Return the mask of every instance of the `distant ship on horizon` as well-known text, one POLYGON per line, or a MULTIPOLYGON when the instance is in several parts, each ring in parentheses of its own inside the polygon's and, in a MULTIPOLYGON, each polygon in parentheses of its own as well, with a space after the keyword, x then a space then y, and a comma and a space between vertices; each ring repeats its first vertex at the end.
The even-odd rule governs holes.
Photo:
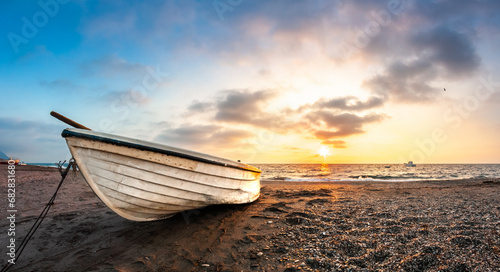
POLYGON ((414 167, 417 165, 412 162, 414 161, 408 161, 410 162, 403 164, 407 167, 414 167))

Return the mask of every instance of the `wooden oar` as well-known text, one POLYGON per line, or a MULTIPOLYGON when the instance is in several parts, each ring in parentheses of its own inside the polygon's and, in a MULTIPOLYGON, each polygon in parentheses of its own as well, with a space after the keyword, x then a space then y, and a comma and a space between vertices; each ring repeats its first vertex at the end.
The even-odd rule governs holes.
POLYGON ((56 112, 52 111, 51 110, 50 115, 67 124, 76 128, 91 130, 91 129, 68 118, 56 112))

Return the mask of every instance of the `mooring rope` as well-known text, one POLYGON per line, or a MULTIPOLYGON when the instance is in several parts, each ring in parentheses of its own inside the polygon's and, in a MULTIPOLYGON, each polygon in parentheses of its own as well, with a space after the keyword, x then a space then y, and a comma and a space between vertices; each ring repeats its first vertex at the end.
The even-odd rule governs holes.
POLYGON ((15 265, 19 259, 27 244, 41 224, 45 218, 50 209, 53 204, 58 192, 71 167, 76 171, 76 164, 73 158, 71 158, 67 167, 63 172, 62 170, 62 166, 64 162, 59 164, 59 170, 62 178, 55 192, 41 213, 38 217, 33 225, 24 238, 20 245, 13 263, 8 262, 2 269, 0 272, 4 272, 8 271, 11 267, 15 265))

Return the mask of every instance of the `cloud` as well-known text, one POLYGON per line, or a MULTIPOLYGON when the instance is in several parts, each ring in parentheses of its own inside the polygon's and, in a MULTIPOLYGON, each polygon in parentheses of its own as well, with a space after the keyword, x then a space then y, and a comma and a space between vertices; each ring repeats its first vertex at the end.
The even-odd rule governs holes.
POLYGON ((250 125, 256 127, 277 130, 287 129, 290 125, 285 116, 280 114, 280 113, 267 111, 266 109, 270 101, 278 96, 278 92, 267 90, 252 92, 245 90, 241 91, 233 90, 221 92, 224 96, 215 103, 216 112, 214 118, 215 121, 227 123, 233 123, 250 125))
POLYGON ((192 102, 192 103, 188 108, 188 115, 194 114, 197 113, 204 113, 213 110, 215 106, 214 103, 208 102, 201 102, 196 100, 192 102))
POLYGON ((228 123, 243 124, 266 129, 279 133, 294 132, 308 130, 319 120, 324 121, 331 127, 338 127, 339 131, 336 133, 340 136, 346 136, 365 132, 360 129, 363 122, 371 122, 374 116, 369 115, 364 117, 360 117, 352 113, 344 113, 337 115, 332 114, 331 111, 339 112, 348 111, 364 111, 382 106, 384 102, 382 98, 378 97, 370 97, 366 101, 362 101, 355 97, 351 96, 328 99, 320 99, 311 105, 304 105, 295 110, 289 108, 281 109, 277 111, 268 111, 267 106, 272 99, 279 98, 278 92, 266 90, 254 92, 244 91, 223 91, 224 96, 214 103, 202 102, 193 103, 188 109, 192 112, 200 110, 212 109, 215 104, 215 112, 214 121, 228 123), (317 111, 311 114, 310 111, 317 111))
MULTIPOLYGON (((453 1, 414 1, 415 7, 416 5, 415 12, 421 17, 427 18, 429 21, 444 20, 452 20, 457 21, 464 20, 474 24, 480 23, 474 19, 479 17, 486 18, 497 16, 497 12, 500 8, 500 2, 495 0, 478 0, 474 1, 466 0, 455 0, 453 1)), ((494 21, 486 20, 481 23, 495 23, 494 21)))
POLYGON ((348 110, 355 111, 361 111, 379 107, 383 106, 384 100, 380 97, 369 97, 367 101, 362 101, 357 98, 353 96, 345 96, 347 97, 342 97, 327 99, 321 99, 314 103, 311 108, 323 109, 327 108, 328 109, 348 110))
POLYGON ((326 145, 330 145, 334 148, 347 148, 346 143, 345 141, 341 140, 328 140, 324 141, 320 144, 326 145))
POLYGON ((327 111, 316 111, 307 115, 307 118, 317 127, 325 127, 324 129, 318 128, 313 128, 314 132, 312 133, 319 139, 328 140, 328 139, 352 136, 353 135, 360 134, 365 132, 362 128, 364 124, 379 122, 385 119, 386 115, 373 113, 361 116, 351 113, 345 113, 337 114, 327 111))
MULTIPOLYGON (((411 49, 410 39, 414 29, 423 28, 431 29, 437 25, 452 25, 464 17, 462 24, 472 29, 477 25, 481 16, 494 16, 499 5, 494 1, 476 1, 462 0, 459 5, 449 1, 416 1, 412 0, 392 1, 299 0, 293 2, 279 1, 243 1, 224 13, 224 20, 220 19, 212 2, 194 1, 187 1, 180 3, 169 1, 150 4, 102 3, 92 6, 88 5, 87 9, 107 12, 88 13, 82 30, 90 37, 97 36, 102 39, 109 39, 110 44, 119 41, 152 50, 172 52, 189 55, 198 54, 212 57, 218 60, 229 60, 232 64, 242 59, 254 62, 272 64, 276 57, 286 53, 288 59, 307 59, 341 53, 343 44, 352 42, 352 37, 357 35, 357 31, 377 21, 373 14, 386 11, 390 16, 389 24, 380 27, 378 34, 370 37, 370 41, 366 47, 360 48, 363 59, 377 58, 377 61, 397 58, 408 54, 407 49, 411 49), (391 13, 392 7, 401 5, 404 11, 400 13, 391 13)), ((459 37, 456 44, 458 52, 467 45, 459 37)), ((448 57, 443 57, 442 62, 451 64, 448 57)), ((427 42, 422 45, 429 49, 432 45, 427 42)), ((439 45, 435 44, 434 48, 441 53, 439 45)), ((446 34, 438 31, 435 35, 446 34)), ((118 44, 118 48, 124 45, 118 44)))
POLYGON ((471 74, 480 66, 480 58, 477 54, 474 46, 469 36, 463 33, 460 33, 445 26, 440 26, 429 31, 420 32, 411 38, 411 42, 415 49, 419 50, 421 58, 425 59, 425 61, 434 65, 439 65, 443 67, 448 76, 454 77, 456 78, 471 74))
POLYGON ((268 107, 274 100, 278 100, 285 94, 270 90, 262 90, 253 92, 246 90, 228 90, 219 92, 215 99, 208 101, 200 101, 196 100, 188 107, 186 116, 193 118, 212 116, 205 120, 213 125, 183 125, 176 129, 170 129, 160 136, 163 141, 168 142, 172 141, 184 144, 199 142, 214 142, 215 138, 225 139, 220 143, 230 140, 228 135, 235 135, 234 139, 243 139, 251 135, 245 132, 229 130, 223 133, 226 129, 234 125, 245 126, 250 130, 262 129, 283 135, 290 135, 297 134, 310 138, 321 140, 324 144, 328 144, 335 148, 346 148, 346 142, 338 138, 345 138, 355 135, 365 133, 363 127, 367 124, 380 122, 387 118, 386 114, 366 112, 384 105, 383 97, 373 96, 363 100, 353 96, 329 98, 320 98, 316 102, 300 106, 296 109, 268 107))
POLYGON ((428 102, 440 95, 439 89, 431 87, 427 82, 436 77, 436 70, 428 62, 414 61, 407 64, 400 61, 396 61, 388 66, 383 74, 377 75, 363 82, 363 86, 369 89, 374 93, 395 101, 410 103, 428 102))
MULTIPOLYGON (((318 30, 318 22, 333 20, 339 6, 341 6, 343 1, 329 1, 317 0, 313 1, 301 0, 291 2, 279 0, 280 1, 244 1, 225 12, 222 21, 212 1, 201 1, 185 3, 177 6, 161 5, 151 14, 155 14, 155 18, 144 18, 148 21, 155 20, 147 30, 146 36, 155 41, 159 49, 165 50, 166 46, 172 51, 190 54, 209 54, 219 59, 230 60, 233 65, 236 60, 252 58, 250 59, 272 58, 285 52, 296 53, 288 57, 295 58, 307 45, 308 41, 322 38, 322 30, 318 30), (180 17, 184 20, 176 19, 180 17), (287 8, 283 9, 284 4, 287 8)), ((143 42, 143 38, 139 42, 143 42)))
POLYGON ((461 79, 465 76, 471 76, 478 70, 480 63, 480 59, 470 38, 466 35, 450 29, 444 26, 440 26, 429 30, 420 32, 408 38, 410 42, 407 50, 411 55, 400 56, 385 66, 385 71, 368 79, 363 82, 363 86, 369 89, 374 93, 399 102, 413 103, 428 102, 432 101, 441 95, 442 86, 434 87, 431 82, 434 80, 442 80, 448 78, 452 78, 461 79))
POLYGON ((230 1, 233 7, 224 13, 224 20, 221 19, 212 1, 187 1, 179 2, 171 1, 140 3, 111 3, 85 4, 88 11, 85 15, 81 29, 91 39, 96 36, 121 49, 124 43, 132 46, 141 45, 149 50, 176 52, 196 53, 200 52, 229 57, 234 64, 235 58, 251 57, 263 61, 259 56, 270 57, 284 53, 295 53, 288 58, 303 57, 309 58, 311 54, 302 54, 312 42, 322 48, 318 51, 329 52, 341 50, 343 42, 353 41, 347 37, 355 36, 358 29, 363 29, 372 22, 378 22, 373 13, 388 11, 390 18, 388 25, 383 25, 378 34, 374 35, 366 48, 361 48, 362 52, 385 59, 385 54, 391 54, 402 47, 406 48, 405 40, 411 31, 418 28, 449 24, 458 24, 473 29, 479 24, 487 21, 495 25, 494 15, 500 6, 497 1, 474 1, 470 0, 450 1, 417 1, 411 0, 391 1, 374 1, 360 0, 356 1, 298 0, 292 2, 279 0, 277 1, 230 1), (402 13, 397 12, 393 9, 403 9, 402 13), (483 17, 489 20, 478 20, 483 17))
POLYGON ((117 91, 111 92, 105 95, 105 99, 104 100, 110 103, 115 106, 127 106, 131 107, 140 106, 144 106, 150 103, 151 99, 147 97, 144 93, 136 90, 131 89, 126 91, 117 91))
POLYGON ((262 107, 266 105, 267 101, 276 96, 276 93, 271 91, 259 91, 255 92, 243 91, 226 91, 225 98, 217 102, 216 106, 217 108, 217 113, 215 117, 216 120, 228 122, 253 123, 255 119, 255 115, 262 113, 262 107))
MULTIPOLYGON (((347 40, 363 45, 357 47, 365 59, 374 57, 377 62, 389 58, 410 56, 415 44, 423 43, 426 48, 432 47, 445 54, 441 56, 453 55, 461 59, 468 58, 474 62, 473 55, 468 55, 474 40, 481 37, 476 36, 481 29, 498 29, 497 11, 500 7, 500 2, 492 0, 478 1, 465 0, 449 1, 417 1, 413 0, 387 1, 383 3, 376 1, 358 0, 345 2, 349 12, 342 15, 354 18, 345 28, 350 30, 352 38, 347 40), (397 4, 401 5, 401 12, 390 12, 397 4), (442 51, 447 48, 450 52, 442 51), (361 38, 363 31, 365 37, 361 38), (465 54, 460 56, 460 52, 465 54)), ((341 15, 337 17, 337 21, 344 21, 341 15)), ((449 62, 449 58, 444 62, 449 62)))

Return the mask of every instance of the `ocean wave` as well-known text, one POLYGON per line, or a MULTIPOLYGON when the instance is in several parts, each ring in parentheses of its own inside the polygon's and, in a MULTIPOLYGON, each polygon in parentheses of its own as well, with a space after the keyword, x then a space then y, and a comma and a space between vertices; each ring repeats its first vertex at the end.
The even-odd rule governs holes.
POLYGON ((324 177, 332 175, 330 173, 326 174, 321 174, 322 173, 318 174, 305 174, 300 176, 304 178, 320 177, 324 177))
POLYGON ((413 179, 426 179, 426 177, 413 175, 412 176, 408 176, 404 175, 403 176, 399 175, 395 176, 391 175, 364 175, 356 176, 352 175, 348 177, 352 179, 367 179, 386 180, 396 180, 403 179, 401 180, 413 179))
POLYGON ((287 178, 282 181, 293 182, 342 182, 361 181, 385 182, 407 182, 418 181, 429 180, 427 179, 407 179, 409 178, 401 179, 385 179, 367 178, 360 177, 356 178, 341 178, 337 179, 325 178, 287 178))
POLYGON ((369 181, 392 182, 424 181, 437 180, 452 180, 478 178, 492 178, 500 176, 500 164, 491 164, 487 165, 471 164, 466 165, 452 164, 420 164, 416 167, 410 168, 395 164, 388 168, 380 164, 331 164, 326 166, 318 164, 296 164, 268 165, 262 164, 258 166, 262 169, 262 179, 267 180, 295 181, 302 182, 327 182, 350 181, 369 181))

